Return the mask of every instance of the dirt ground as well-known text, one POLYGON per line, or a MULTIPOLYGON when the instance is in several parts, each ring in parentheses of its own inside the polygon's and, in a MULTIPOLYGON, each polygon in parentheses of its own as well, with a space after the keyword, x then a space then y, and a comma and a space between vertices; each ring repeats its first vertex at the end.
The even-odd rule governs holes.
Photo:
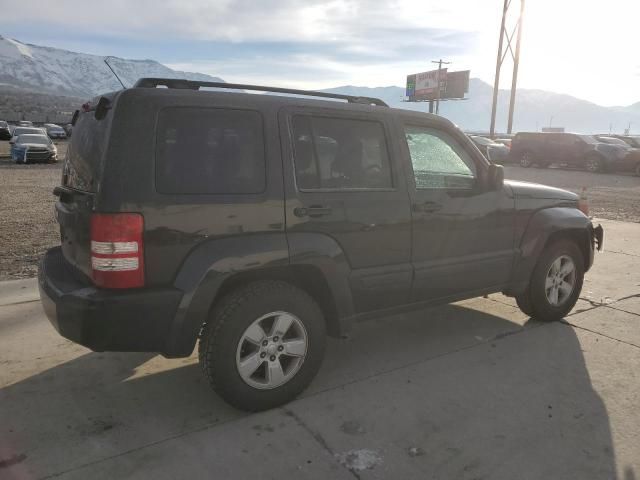
MULTIPOLYGON (((0 158, 0 246, 0 280, 31 277, 37 275, 37 265, 40 255, 47 249, 59 243, 59 234, 53 211, 55 199, 52 193, 53 188, 60 183, 61 175, 61 162, 54 164, 15 165, 7 158, 0 158)), ((59 157, 63 159, 66 152, 66 143, 60 142, 58 146, 59 157)), ((8 142, 0 142, 0 156, 7 151, 8 142)))
MULTIPOLYGON (((53 212, 55 199, 51 190, 59 183, 61 175, 61 164, 47 165, 15 165, 6 158, 0 158, 0 245, 0 280, 32 277, 36 275, 38 258, 46 249, 59 243, 59 235, 53 212)), ((640 177, 609 174, 592 174, 580 171, 554 169, 525 169, 515 166, 506 166, 505 178, 542 183, 579 192, 585 187, 593 215, 601 218, 640 223, 640 177)), ((59 142, 59 156, 63 158, 66 151, 66 143, 59 142)), ((6 142, 0 142, 0 155, 6 151, 6 142)))

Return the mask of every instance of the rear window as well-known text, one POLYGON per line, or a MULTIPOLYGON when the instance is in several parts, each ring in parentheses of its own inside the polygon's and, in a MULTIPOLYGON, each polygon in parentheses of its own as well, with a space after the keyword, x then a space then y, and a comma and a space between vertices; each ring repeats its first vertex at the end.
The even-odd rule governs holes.
POLYGON ((95 192, 99 184, 104 153, 107 146, 107 137, 109 129, 109 119, 99 120, 95 119, 94 111, 80 113, 74 128, 74 133, 68 148, 63 174, 63 184, 72 188, 84 191, 95 192))
POLYGON ((263 126, 262 117, 257 111, 205 108, 176 107, 163 109, 158 118, 156 144, 156 187, 158 192, 172 194, 246 194, 263 192, 265 188, 265 168, 263 126))

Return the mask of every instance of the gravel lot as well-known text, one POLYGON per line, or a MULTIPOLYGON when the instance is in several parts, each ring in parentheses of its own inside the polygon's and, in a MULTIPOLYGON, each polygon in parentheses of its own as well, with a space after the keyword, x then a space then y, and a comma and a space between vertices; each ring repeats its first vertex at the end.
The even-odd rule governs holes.
MULTIPOLYGON (((0 241, 3 247, 0 253, 0 280, 32 277, 36 275, 38 259, 44 250, 59 243, 58 229, 53 216, 54 198, 51 191, 61 180, 61 163, 50 165, 15 165, 5 158, 0 158, 0 241)), ((586 172, 556 169, 525 169, 515 166, 506 166, 506 178, 542 183, 578 192, 585 186, 593 215, 602 218, 640 223, 640 177, 608 174, 591 174, 586 172)), ((67 145, 61 141, 58 146, 60 157, 64 157, 67 145)), ((0 142, 0 156, 7 151, 7 142, 0 142)))

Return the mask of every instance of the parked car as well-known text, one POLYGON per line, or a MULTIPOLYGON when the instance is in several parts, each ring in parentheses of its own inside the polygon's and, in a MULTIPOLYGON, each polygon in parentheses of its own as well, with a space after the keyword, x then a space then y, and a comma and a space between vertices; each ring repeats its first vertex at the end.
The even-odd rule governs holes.
POLYGON ((494 142, 502 144, 506 146, 511 150, 512 140, 511 138, 496 138, 495 140, 494 138, 494 142))
POLYGON ((623 139, 606 135, 596 135, 595 138, 600 142, 612 145, 616 145, 620 148, 626 149, 626 155, 622 159, 614 161, 609 168, 610 171, 627 172, 633 172, 638 176, 640 176, 640 148, 635 148, 624 140, 623 139))
POLYGON ((593 136, 570 133, 542 132, 524 132, 516 134, 513 140, 510 155, 512 160, 517 162, 524 168, 534 165, 545 168, 551 164, 559 164, 583 168, 591 172, 597 172, 617 169, 624 164, 627 151, 623 146, 606 144, 597 140, 593 136))
POLYGON ((38 134, 20 134, 11 147, 11 157, 14 162, 27 164, 33 162, 53 162, 57 160, 57 149, 51 140, 46 135, 38 134))
POLYGON ((496 292, 514 296, 523 312, 542 321, 559 320, 574 307, 603 236, 602 228, 590 223, 586 202, 574 193, 537 184, 504 181, 502 167, 489 163, 461 130, 441 116, 389 108, 382 100, 317 92, 170 79, 140 79, 134 87, 98 97, 75 115, 74 132, 63 167, 62 184, 54 189, 62 246, 48 250, 41 262, 39 272, 40 297, 48 318, 62 336, 96 351, 149 351, 173 358, 190 356, 197 342, 202 370, 220 396, 237 408, 256 411, 289 402, 312 381, 324 357, 326 334, 340 338, 358 320, 496 292), (244 93, 244 89, 280 93, 259 95, 244 93), (203 87, 236 91, 197 91, 203 87))
POLYGON ((501 164, 506 162, 509 157, 509 148, 503 144, 494 141, 488 138, 474 135, 470 135, 470 137, 473 142, 488 160, 493 163, 501 164))
POLYGON ((67 135, 65 131, 61 126, 54 124, 43 124, 49 138, 54 139, 66 139, 67 135))
POLYGON ((626 135, 610 135, 611 137, 618 138, 624 141, 629 145, 634 148, 640 148, 640 136, 626 135))
POLYGON ((5 140, 3 141, 10 140, 11 138, 11 131, 7 122, 5 121, 1 121, 0 119, 0 140, 5 140))
POLYGON ((26 134, 42 135, 46 135, 45 130, 41 128, 31 127, 24 127, 16 126, 12 132, 12 136, 10 140, 11 144, 15 143, 18 136, 26 134))
POLYGON ((30 121, 23 120, 17 122, 17 126, 22 127, 32 127, 33 125, 34 124, 30 121))

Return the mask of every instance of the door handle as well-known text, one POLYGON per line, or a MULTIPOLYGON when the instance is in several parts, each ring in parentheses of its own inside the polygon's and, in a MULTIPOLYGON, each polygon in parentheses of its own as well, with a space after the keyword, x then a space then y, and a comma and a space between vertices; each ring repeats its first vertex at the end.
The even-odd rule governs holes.
POLYGON ((413 211, 415 212, 428 213, 432 213, 438 211, 442 209, 442 205, 436 202, 428 201, 423 203, 417 204, 413 204, 413 211))
POLYGON ((327 207, 314 205, 309 207, 296 207, 294 210, 294 215, 298 217, 303 217, 307 216, 312 217, 319 217, 329 215, 332 213, 331 207, 327 207))

